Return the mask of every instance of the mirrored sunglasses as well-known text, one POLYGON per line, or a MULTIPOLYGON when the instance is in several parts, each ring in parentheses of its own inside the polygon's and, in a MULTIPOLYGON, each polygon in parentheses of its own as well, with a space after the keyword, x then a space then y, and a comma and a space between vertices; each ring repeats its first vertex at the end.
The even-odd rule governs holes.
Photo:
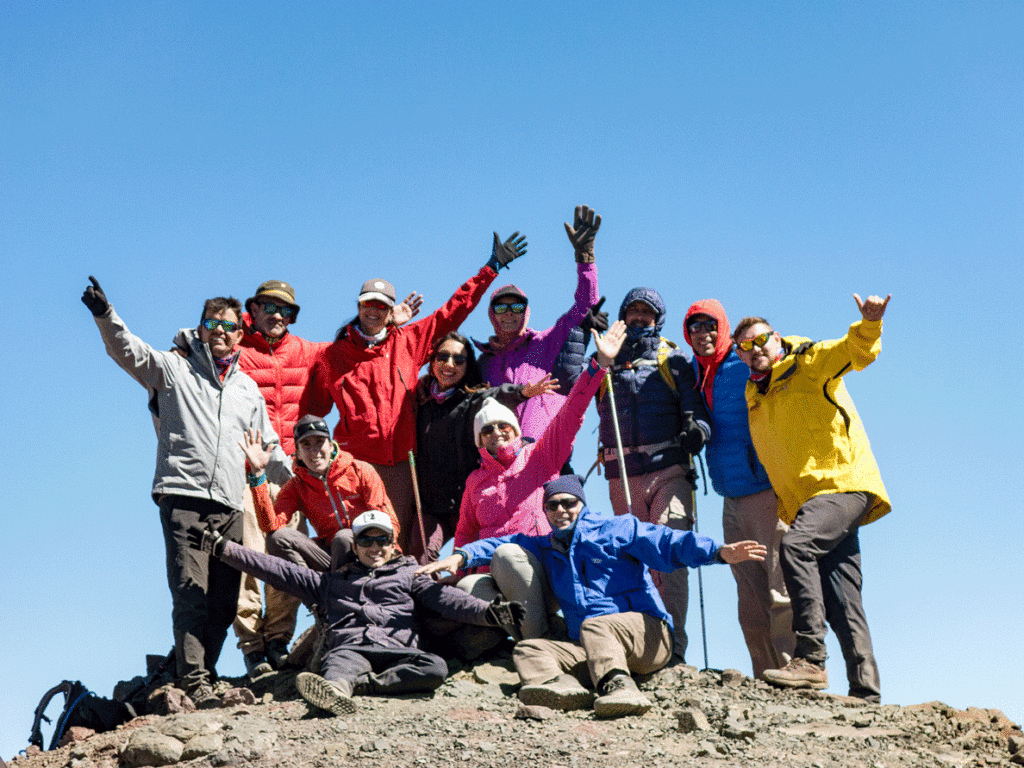
POLYGON ((361 535, 355 538, 355 543, 360 546, 365 547, 369 547, 375 544, 382 547, 389 545, 392 541, 392 536, 385 534, 380 535, 361 535))
POLYGON ((434 361, 441 362, 443 363, 451 360, 454 365, 464 365, 467 361, 467 356, 462 354, 456 354, 445 352, 438 352, 433 356, 434 361))
POLYGON ((362 307, 375 309, 381 311, 386 311, 391 308, 383 301, 375 299, 369 299, 371 300, 360 301, 358 306, 362 307))
POLYGON ((514 314, 524 314, 526 307, 526 303, 512 303, 510 304, 494 304, 492 308, 495 314, 499 315, 504 314, 510 311, 514 314))
POLYGON ((237 330, 239 326, 239 324, 235 322, 224 320, 219 320, 211 318, 206 318, 201 322, 202 327, 209 331, 213 331, 220 327, 227 333, 231 333, 237 330))
POLYGON ((282 305, 271 302, 263 302, 259 305, 265 313, 269 315, 279 314, 284 319, 289 319, 293 317, 295 313, 295 308, 288 305, 282 305))
POLYGON ((751 351, 755 345, 756 346, 763 349, 764 347, 774 334, 774 331, 767 331, 753 338, 737 343, 737 346, 744 351, 751 351))

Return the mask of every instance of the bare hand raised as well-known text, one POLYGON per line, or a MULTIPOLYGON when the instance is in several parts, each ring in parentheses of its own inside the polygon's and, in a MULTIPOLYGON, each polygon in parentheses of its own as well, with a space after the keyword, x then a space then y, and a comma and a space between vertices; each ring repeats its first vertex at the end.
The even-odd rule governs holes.
POLYGON ((866 300, 862 300, 858 294, 854 293, 853 295, 863 319, 873 321, 881 320, 892 294, 887 295, 884 300, 877 296, 873 295, 869 296, 866 300))
POLYGON ((626 337, 626 325, 624 321, 619 320, 612 324, 608 331, 601 336, 593 329, 592 334, 597 350, 597 361, 603 367, 607 368, 613 363, 626 337))
POLYGON ((247 457, 252 474, 257 475, 264 471, 271 457, 271 452, 265 448, 262 439, 261 430, 250 428, 243 434, 243 440, 238 443, 247 457))
POLYGON ((557 391, 559 386, 559 380, 552 378, 551 374, 547 374, 545 377, 537 381, 522 386, 521 391, 522 396, 526 398, 531 398, 551 392, 557 391))
POLYGON ((400 327, 408 322, 419 313, 423 300, 423 294, 418 294, 414 291, 407 296, 401 303, 394 306, 392 316, 393 322, 396 327, 400 327))

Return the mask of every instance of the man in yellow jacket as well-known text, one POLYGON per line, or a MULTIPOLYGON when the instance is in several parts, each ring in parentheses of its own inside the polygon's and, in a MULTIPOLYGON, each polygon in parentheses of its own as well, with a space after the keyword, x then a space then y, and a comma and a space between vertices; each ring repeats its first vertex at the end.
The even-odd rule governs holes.
POLYGON ((841 377, 852 370, 862 370, 879 355, 882 320, 889 298, 853 296, 863 318, 852 325, 844 338, 813 343, 802 337, 781 337, 764 318, 750 317, 741 320, 733 336, 740 357, 752 371, 745 391, 753 443, 778 497, 778 516, 791 527, 781 540, 781 565, 793 608, 793 628, 797 639, 793 658, 784 668, 764 671, 764 680, 781 687, 823 689, 828 686, 825 638, 827 622, 835 632, 845 658, 851 696, 880 702, 880 683, 861 597, 861 568, 858 529, 892 510, 865 431, 841 377))

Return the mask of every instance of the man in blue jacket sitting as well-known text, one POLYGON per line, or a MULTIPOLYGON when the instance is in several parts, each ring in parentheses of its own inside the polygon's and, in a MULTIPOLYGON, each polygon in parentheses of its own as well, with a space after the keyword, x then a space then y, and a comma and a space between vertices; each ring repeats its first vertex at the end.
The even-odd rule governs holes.
POLYGON ((543 565, 550 586, 562 610, 572 642, 536 639, 521 642, 515 647, 514 662, 522 682, 520 701, 566 711, 593 705, 597 717, 614 717, 645 713, 652 705, 639 691, 630 673, 653 673, 669 662, 673 648, 673 623, 650 577, 649 567, 664 572, 716 562, 734 563, 765 558, 765 546, 751 540, 721 546, 706 536, 642 522, 632 515, 603 517, 587 509, 580 477, 568 474, 544 484, 544 509, 553 531, 540 537, 520 534, 477 541, 460 548, 444 560, 418 568, 419 574, 486 565, 499 545, 514 542, 536 556, 543 565), (598 699, 585 684, 597 690, 598 699))

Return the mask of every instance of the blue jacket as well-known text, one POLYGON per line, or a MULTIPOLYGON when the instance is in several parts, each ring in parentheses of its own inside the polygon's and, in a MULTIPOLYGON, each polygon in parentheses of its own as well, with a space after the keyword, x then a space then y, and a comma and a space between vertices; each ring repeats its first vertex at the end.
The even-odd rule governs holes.
POLYGON ((521 534, 480 540, 459 548, 469 567, 487 565, 500 544, 513 543, 534 554, 543 564, 548 581, 565 617, 569 635, 573 640, 579 640, 581 623, 588 618, 626 612, 641 612, 663 620, 672 628, 672 621, 653 583, 648 568, 668 572, 684 567, 695 567, 714 562, 719 546, 710 538, 689 532, 641 522, 633 515, 603 517, 584 507, 577 519, 568 552, 550 535, 536 536, 521 534))
MULTIPOLYGON (((717 369, 713 385, 712 436, 705 450, 708 471, 715 491, 723 497, 734 498, 761 492, 771 487, 766 471, 758 459, 750 434, 745 388, 749 375, 749 369, 733 349, 717 369)), ((693 366, 698 382, 701 377, 699 363, 694 357, 693 366)))

